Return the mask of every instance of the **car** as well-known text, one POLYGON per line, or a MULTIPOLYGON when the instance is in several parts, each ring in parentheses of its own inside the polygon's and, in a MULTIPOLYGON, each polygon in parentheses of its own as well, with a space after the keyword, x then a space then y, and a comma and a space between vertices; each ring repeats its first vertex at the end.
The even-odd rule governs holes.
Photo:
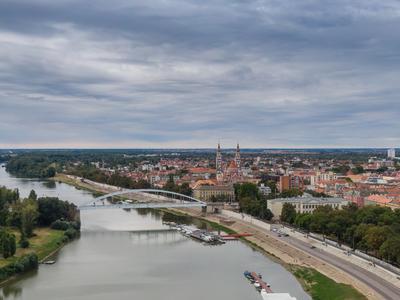
POLYGON ((312 245, 310 248, 313 249, 317 248, 316 247, 312 245))

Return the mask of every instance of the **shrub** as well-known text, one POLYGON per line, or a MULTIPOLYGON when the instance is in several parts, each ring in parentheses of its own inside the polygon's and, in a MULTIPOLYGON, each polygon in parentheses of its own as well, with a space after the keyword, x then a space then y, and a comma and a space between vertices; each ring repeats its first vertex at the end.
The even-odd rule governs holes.
POLYGON ((52 223, 50 227, 53 229, 57 230, 61 230, 66 231, 71 226, 70 222, 58 219, 52 223))
POLYGON ((21 239, 19 243, 21 248, 28 248, 30 245, 29 240, 26 238, 22 238, 24 239, 21 239))
POLYGON ((38 267, 38 258, 36 254, 34 253, 30 253, 19 258, 14 262, 7 265, 1 268, 0 269, 0 280, 3 280, 14 275, 18 274, 35 269, 38 267))
POLYGON ((70 228, 68 229, 64 232, 64 234, 67 238, 68 236, 69 241, 70 240, 74 239, 77 235, 78 232, 73 228, 70 228))

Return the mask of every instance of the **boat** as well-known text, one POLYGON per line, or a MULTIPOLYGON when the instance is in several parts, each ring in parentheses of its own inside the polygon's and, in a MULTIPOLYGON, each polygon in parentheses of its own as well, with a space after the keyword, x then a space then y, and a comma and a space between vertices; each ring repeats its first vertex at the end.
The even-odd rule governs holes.
POLYGON ((44 261, 43 264, 50 265, 55 263, 57 261, 53 260, 46 260, 48 261, 44 261))

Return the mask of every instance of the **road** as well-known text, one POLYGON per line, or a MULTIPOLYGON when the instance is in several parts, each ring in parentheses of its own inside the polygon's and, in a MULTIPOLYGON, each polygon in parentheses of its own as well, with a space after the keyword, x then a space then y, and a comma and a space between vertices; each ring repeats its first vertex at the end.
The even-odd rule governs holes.
POLYGON ((350 263, 344 260, 322 250, 318 248, 311 249, 309 244, 295 238, 291 237, 281 237, 284 241, 308 254, 318 258, 340 269, 368 285, 385 299, 389 299, 394 300, 400 299, 400 289, 391 283, 364 269, 356 265, 350 263))

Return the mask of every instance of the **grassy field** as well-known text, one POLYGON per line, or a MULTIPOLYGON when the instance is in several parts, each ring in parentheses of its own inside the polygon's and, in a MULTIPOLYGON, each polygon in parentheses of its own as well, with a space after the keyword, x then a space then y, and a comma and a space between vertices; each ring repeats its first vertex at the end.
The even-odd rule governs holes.
POLYGON ((346 284, 338 283, 331 279, 325 276, 314 269, 302 267, 295 266, 291 266, 292 272, 300 281, 302 283, 305 290, 307 292, 311 295, 314 300, 366 300, 367 298, 360 293, 351 286, 346 284))
MULTIPOLYGON (((10 263, 15 261, 17 258, 29 253, 34 252, 38 255, 39 260, 41 260, 59 248, 63 243, 64 231, 49 229, 51 228, 37 228, 34 232, 35 236, 29 239, 30 244, 29 248, 20 248, 17 242, 17 250, 15 255, 6 259, 0 259, 0 267, 4 266, 10 263)), ((16 236, 18 242, 20 233, 14 229, 13 232, 16 236)))

